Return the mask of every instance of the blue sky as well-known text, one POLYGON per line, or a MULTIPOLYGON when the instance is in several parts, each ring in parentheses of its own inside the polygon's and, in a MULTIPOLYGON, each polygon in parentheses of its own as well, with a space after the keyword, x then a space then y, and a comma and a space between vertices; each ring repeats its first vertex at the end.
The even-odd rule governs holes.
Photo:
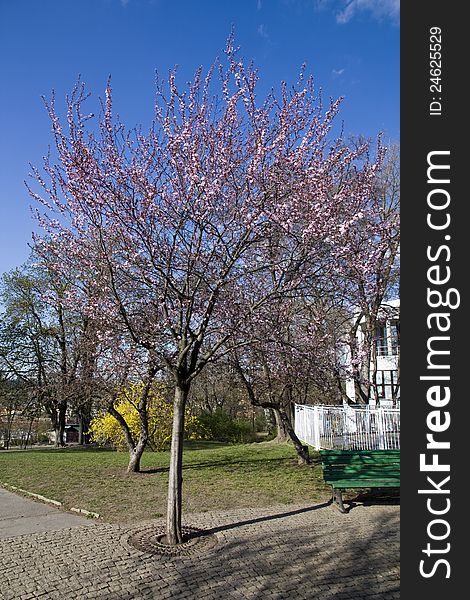
POLYGON ((59 103, 70 90, 80 73, 92 94, 102 95, 108 75, 112 75, 115 107, 128 127, 148 122, 152 115, 155 69, 164 76, 177 63, 182 82, 188 79, 199 65, 210 66, 216 56, 220 56, 232 24, 243 57, 254 60, 260 72, 262 87, 266 90, 283 79, 294 83, 303 61, 326 97, 346 96, 341 112, 345 133, 372 136, 383 130, 390 139, 399 140, 399 0, 172 0, 0 0, 0 274, 26 261, 34 224, 29 211, 30 200, 23 183, 29 171, 29 162, 39 165, 51 141, 50 126, 40 98, 55 90, 59 103))

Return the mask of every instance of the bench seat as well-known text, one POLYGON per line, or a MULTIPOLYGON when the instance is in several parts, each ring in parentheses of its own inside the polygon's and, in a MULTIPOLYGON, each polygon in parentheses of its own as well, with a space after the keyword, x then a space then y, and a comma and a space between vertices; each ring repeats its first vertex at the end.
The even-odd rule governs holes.
POLYGON ((342 498, 342 490, 352 488, 393 488, 400 487, 400 450, 320 450, 320 456, 322 462, 324 481, 332 486, 333 494, 333 501, 344 514, 345 511, 342 498))

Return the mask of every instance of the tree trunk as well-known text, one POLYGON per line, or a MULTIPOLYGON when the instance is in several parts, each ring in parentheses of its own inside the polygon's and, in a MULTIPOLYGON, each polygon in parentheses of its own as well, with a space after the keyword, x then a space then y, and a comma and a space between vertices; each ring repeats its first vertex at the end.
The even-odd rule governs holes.
POLYGON ((78 442, 81 446, 89 443, 89 436, 88 432, 90 425, 91 420, 90 415, 90 410, 87 408, 79 413, 79 437, 78 442))
POLYGON ((139 440, 139 441, 135 448, 129 449, 129 461, 127 469, 127 473, 136 473, 140 472, 140 463, 146 444, 143 440, 139 440))
POLYGON ((66 443, 65 442, 65 432, 66 416, 67 404, 64 402, 60 402, 58 408, 57 414, 56 435, 56 447, 65 447, 66 443))
POLYGON ((28 449, 27 448, 31 435, 32 431, 32 427, 34 419, 34 417, 33 417, 31 418, 30 419, 28 429, 26 437, 24 444, 24 449, 28 449))
POLYGON ((78 439, 78 443, 79 445, 83 445, 86 443, 85 440, 85 436, 84 432, 85 430, 82 417, 80 417, 79 420, 79 426, 78 439))
POLYGON ((6 434, 4 445, 4 448, 8 450, 10 446, 11 434, 11 429, 9 425, 6 434))
POLYGON ((184 421, 185 406, 189 391, 189 387, 182 387, 177 385, 175 390, 174 403, 174 410, 172 434, 169 477, 167 519, 166 540, 169 545, 176 545, 183 542, 183 538, 181 522, 182 508, 182 472, 184 421))
POLYGON ((141 406, 139 411, 140 423, 139 439, 136 444, 128 425, 123 416, 114 408, 113 402, 112 400, 108 406, 108 411, 118 422, 122 428, 129 451, 129 461, 127 469, 128 473, 140 472, 140 461, 143 453, 148 442, 148 422, 146 412, 146 399, 145 397, 143 406, 141 406))
POLYGON ((270 435, 275 431, 276 427, 276 423, 273 409, 265 407, 263 407, 266 422, 266 426, 267 432, 270 435))
POLYGON ((57 448, 61 447, 65 447, 64 434, 65 433, 63 429, 61 429, 60 425, 57 425, 54 431, 55 431, 55 445, 57 448))
POLYGON ((56 404, 50 408, 49 412, 52 424, 55 434, 55 447, 64 447, 65 445, 64 435, 65 433, 66 415, 67 405, 65 402, 61 401, 56 404))
POLYGON ((280 407, 279 410, 279 415, 282 422, 289 437, 293 443, 298 456, 298 464, 303 465, 310 464, 310 458, 307 446, 303 445, 297 436, 290 420, 287 412, 284 408, 280 407))
POLYGON ((274 441, 278 443, 283 443, 287 442, 289 437, 286 426, 281 417, 278 409, 273 409, 273 414, 274 414, 277 431, 276 439, 275 437, 274 441))
POLYGON ((12 428, 14 417, 14 411, 9 410, 7 414, 7 428, 5 436, 4 447, 5 449, 9 449, 10 445, 11 438, 12 428))

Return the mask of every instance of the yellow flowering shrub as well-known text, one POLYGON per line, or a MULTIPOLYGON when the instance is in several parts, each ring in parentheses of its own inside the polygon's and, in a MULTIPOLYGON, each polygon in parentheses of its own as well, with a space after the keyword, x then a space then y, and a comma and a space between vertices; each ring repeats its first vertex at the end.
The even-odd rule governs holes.
MULTIPOLYGON (((170 445, 172 434, 173 408, 172 403, 165 398, 163 386, 154 386, 148 395, 147 410, 149 429, 149 446, 154 450, 163 450, 170 445)), ((115 449, 127 449, 126 442, 123 429, 115 417, 106 411, 102 411, 91 421, 89 432, 91 436, 91 440, 101 445, 111 444, 115 449)), ((118 396, 115 402, 114 407, 122 416, 126 422, 134 439, 138 439, 140 428, 140 417, 136 408, 144 384, 134 384, 125 388, 118 396)), ((185 433, 186 439, 203 439, 207 437, 207 431, 198 418, 186 410, 185 419, 185 433)))

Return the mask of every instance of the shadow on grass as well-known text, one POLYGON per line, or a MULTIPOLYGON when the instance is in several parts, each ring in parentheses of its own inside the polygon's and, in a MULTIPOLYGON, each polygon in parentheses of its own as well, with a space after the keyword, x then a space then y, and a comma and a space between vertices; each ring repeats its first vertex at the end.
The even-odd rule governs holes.
MULTIPOLYGON (((183 465, 183 471, 194 470, 202 470, 213 467, 226 466, 230 466, 235 467, 241 465, 261 466, 262 465, 277 463, 286 463, 290 462, 297 467, 296 463, 293 462, 291 458, 279 457, 281 458, 263 458, 248 460, 238 460, 231 458, 222 459, 183 465)), ((168 472, 169 470, 169 466, 161 467, 146 469, 141 469, 140 474, 152 474, 168 472)), ((312 464, 306 466, 310 468, 316 466, 312 464)))
POLYGON ((209 449, 228 447, 238 445, 229 442, 209 440, 194 440, 186 441, 183 443, 184 451, 211 450, 209 449))
POLYGON ((57 454, 61 453, 80 452, 96 453, 98 452, 102 453, 104 452, 108 453, 117 452, 113 448, 106 446, 98 446, 87 444, 88 445, 71 444, 63 447, 49 446, 34 446, 25 448, 13 447, 5 451, 5 453, 18 452, 30 454, 31 453, 50 453, 57 454))

